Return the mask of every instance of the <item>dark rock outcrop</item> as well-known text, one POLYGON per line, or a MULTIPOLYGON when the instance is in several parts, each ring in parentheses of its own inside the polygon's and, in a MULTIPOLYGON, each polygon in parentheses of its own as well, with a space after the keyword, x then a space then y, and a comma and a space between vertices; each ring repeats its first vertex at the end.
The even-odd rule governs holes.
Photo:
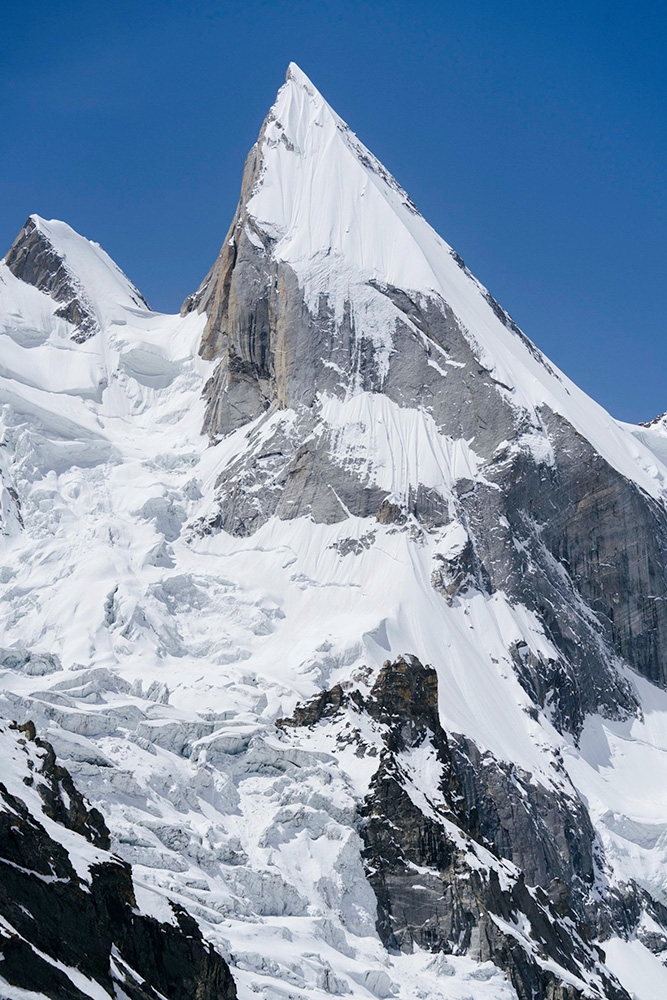
MULTIPOLYGON (((41 229, 35 217, 30 216, 5 257, 5 263, 14 276, 50 296, 59 306, 54 314, 70 323, 75 328, 71 338, 78 343, 83 343, 100 331, 100 324, 93 300, 79 278, 68 265, 66 258, 52 243, 47 234, 41 229)), ((131 297, 138 307, 148 308, 147 304, 137 289, 131 286, 131 297)))
POLYGON ((378 931, 388 949, 411 951, 415 945, 428 950, 470 955, 481 961, 491 960, 506 972, 521 1000, 576 1000, 597 977, 607 1000, 627 1000, 627 994, 604 965, 604 954, 592 941, 601 931, 631 934, 647 906, 631 888, 625 903, 613 892, 608 901, 600 898, 596 838, 585 805, 565 780, 559 789, 547 788, 516 767, 482 752, 469 738, 446 733, 439 722, 437 674, 412 656, 385 663, 368 695, 338 686, 297 708, 290 720, 280 720, 281 727, 334 725, 348 711, 347 741, 357 713, 365 713, 375 724, 380 742, 378 766, 359 814, 365 868, 378 902, 378 931), (429 773, 436 784, 429 785, 423 766, 430 759, 429 773))
POLYGON ((25 770, 23 785, 40 793, 43 817, 30 810, 22 798, 0 781, 0 914, 3 918, 0 933, 0 981, 57 1000, 81 1000, 89 995, 80 989, 83 976, 114 996, 118 988, 131 1000, 193 1000, 235 1000, 236 990, 226 962, 203 939, 197 923, 179 906, 172 904, 174 923, 164 923, 138 912, 130 866, 108 853, 109 834, 101 814, 88 806, 65 769, 57 764, 51 745, 35 737, 33 724, 14 729, 13 759, 25 770), (69 839, 50 834, 44 817, 71 832, 69 839), (89 882, 81 880, 81 860, 88 866, 89 882), (78 854, 76 867, 69 852, 78 854))
POLYGON ((99 332, 99 324, 93 305, 85 291, 49 239, 39 228, 31 216, 26 222, 6 256, 5 261, 9 269, 17 278, 39 289, 61 304, 55 313, 76 327, 72 338, 80 344, 99 332))
POLYGON ((542 417, 556 456, 554 463, 537 463, 531 454, 502 453, 485 469, 489 484, 478 484, 459 499, 459 510, 486 578, 479 589, 501 590, 537 613, 546 634, 561 655, 550 660, 538 660, 527 650, 511 650, 520 681, 537 706, 548 706, 556 727, 578 734, 586 714, 598 712, 610 717, 637 711, 633 691, 614 666, 619 657, 653 682, 665 687, 667 675, 667 511, 634 484, 620 475, 562 418, 543 407, 542 417))

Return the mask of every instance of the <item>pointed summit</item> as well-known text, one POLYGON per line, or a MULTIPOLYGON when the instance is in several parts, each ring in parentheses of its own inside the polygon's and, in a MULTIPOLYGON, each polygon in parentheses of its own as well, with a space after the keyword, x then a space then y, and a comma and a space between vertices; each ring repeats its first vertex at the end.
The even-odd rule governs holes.
MULTIPOLYGON (((338 116, 300 68, 293 63, 262 128, 257 147, 260 166, 258 177, 246 207, 260 229, 279 243, 277 254, 282 260, 295 262, 321 254, 340 256, 374 278, 407 287, 437 289, 440 283, 428 255, 415 238, 414 221, 418 219, 431 236, 435 236, 420 217, 403 189, 338 116)), ((450 248, 438 239, 446 255, 450 248)))
POLYGON ((275 408, 311 411, 327 398, 348 399, 362 392, 382 393, 402 407, 427 408, 440 430, 454 438, 472 442, 478 458, 486 460, 524 424, 528 442, 533 429, 541 439, 544 407, 566 419, 623 475, 638 480, 650 495, 662 495, 664 487, 651 473, 650 459, 636 456, 636 441, 621 435, 606 413, 549 363, 451 248, 421 216, 401 186, 360 141, 296 65, 292 64, 246 161, 239 204, 220 254, 200 289, 183 306, 208 315, 200 354, 220 362, 207 388, 208 402, 205 428, 215 439, 275 408))
POLYGON ((118 315, 119 308, 147 310, 149 307, 137 289, 99 245, 81 236, 66 223, 56 220, 48 221, 31 214, 6 256, 5 263, 14 276, 44 292, 60 305, 55 313, 76 327, 71 337, 78 342, 83 342, 101 330, 111 314, 118 315))
POLYGON ((479 282, 467 271, 458 255, 425 221, 401 186, 355 135, 296 64, 291 62, 283 84, 246 161, 238 209, 218 259, 198 291, 184 302, 184 312, 194 308, 207 313, 208 321, 201 353, 208 358, 216 356, 224 330, 228 323, 230 268, 240 266, 246 252, 252 257, 260 249, 274 264, 286 264, 297 279, 309 310, 316 310, 323 295, 339 320, 350 298, 350 284, 365 290, 374 282, 445 301, 467 330, 475 330, 475 347, 481 359, 503 383, 529 382, 554 371, 479 282))
POLYGON ((296 62, 293 61, 289 63, 286 74, 285 83, 292 82, 311 92, 312 95, 318 94, 317 89, 309 78, 296 62))
MULTIPOLYGON (((364 281, 371 279, 417 289, 438 290, 440 282, 412 229, 416 224, 449 260, 452 251, 426 224, 403 189, 341 119, 297 64, 290 62, 285 81, 265 119, 257 141, 246 161, 238 210, 222 249, 220 258, 196 294, 187 299, 183 309, 200 308, 210 313, 213 274, 227 257, 233 233, 247 224, 257 244, 270 242, 274 258, 296 265, 332 256, 358 269, 364 281)), ((211 355, 207 336, 204 353, 211 355)))

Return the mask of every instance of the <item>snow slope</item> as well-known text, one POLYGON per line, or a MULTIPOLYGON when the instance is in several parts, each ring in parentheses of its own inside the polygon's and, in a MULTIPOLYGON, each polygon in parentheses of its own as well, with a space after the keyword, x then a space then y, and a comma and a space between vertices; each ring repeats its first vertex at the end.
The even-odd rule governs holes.
POLYGON ((321 292, 333 292, 334 311, 341 317, 347 299, 355 302, 360 331, 390 350, 385 341, 389 324, 378 326, 377 298, 364 316, 364 299, 373 294, 368 284, 372 281, 443 298, 466 328, 478 358, 511 393, 513 404, 530 412, 539 427, 535 411, 543 403, 566 418, 616 470, 639 483, 650 495, 664 498, 667 484, 663 467, 643 443, 624 431, 606 412, 560 372, 522 336, 511 328, 509 316, 504 323, 488 300, 488 293, 465 267, 449 245, 427 223, 395 180, 336 114, 297 65, 291 64, 261 138, 262 169, 257 187, 246 208, 261 230, 277 241, 273 255, 294 267, 310 307, 315 309, 321 292))
MULTIPOLYGON (((509 648, 519 642, 544 659, 557 655, 534 613, 502 594, 474 592, 449 605, 430 583, 434 556, 455 554, 466 540, 460 524, 425 533, 416 521, 403 527, 354 516, 329 524, 272 518, 250 537, 198 533, 193 526, 211 507, 220 473, 296 414, 270 411, 212 446, 202 434, 205 384, 215 367, 197 354, 206 316, 165 316, 151 312, 103 251, 59 222, 35 221, 79 279, 97 314, 101 331, 81 345, 49 296, 0 267, 0 398, 2 425, 3 532, 0 553, 0 645, 56 655, 63 669, 37 675, 2 663, 0 710, 8 718, 33 718, 109 823, 115 851, 132 863, 144 906, 165 917, 164 897, 180 900, 200 921, 205 933, 230 959, 241 997, 399 996, 510 999, 515 993, 500 970, 467 956, 389 955, 375 932, 375 900, 363 874, 355 813, 375 766, 373 759, 337 756, 316 732, 285 738, 272 724, 301 701, 338 682, 366 686, 385 660, 409 651, 438 670, 441 725, 530 772, 545 788, 570 793, 570 779, 589 805, 614 883, 634 879, 667 906, 664 866, 667 849, 667 700, 663 692, 628 672, 644 714, 621 723, 590 717, 578 746, 554 728, 547 712, 536 712, 514 671, 509 648)), ((247 210, 298 276, 307 304, 335 286, 334 312, 341 316, 346 300, 356 302, 358 324, 388 357, 393 348, 371 279, 446 300, 462 321, 480 359, 538 428, 541 403, 563 415, 613 467, 662 504, 667 468, 645 434, 614 421, 499 317, 482 288, 417 212, 403 191, 344 125, 297 67, 291 66, 262 139, 263 169, 247 210)), ((322 397, 320 423, 345 467, 400 499, 422 483, 449 492, 462 480, 483 481, 484 465, 471 442, 442 435, 426 411, 398 406, 380 393, 351 391, 346 398, 322 397)), ((653 1000, 665 975, 661 961, 638 941, 619 941, 609 951, 609 966, 640 1000, 653 1000)), ((522 445, 549 461, 548 439, 537 432, 522 445)), ((447 360, 440 367, 446 392, 447 360)))

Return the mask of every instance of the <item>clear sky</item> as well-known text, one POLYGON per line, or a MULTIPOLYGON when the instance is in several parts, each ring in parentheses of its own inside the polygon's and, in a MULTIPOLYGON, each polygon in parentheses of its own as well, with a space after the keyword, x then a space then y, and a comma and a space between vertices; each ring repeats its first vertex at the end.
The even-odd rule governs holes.
POLYGON ((0 253, 6 251, 29 213, 63 219, 84 235, 101 243, 157 309, 172 312, 199 283, 216 255, 237 201, 243 161, 292 59, 300 65, 343 118, 401 182, 423 213, 531 337, 572 378, 622 420, 646 420, 667 409, 667 188, 667 5, 661 2, 465 0, 312 0, 217 2, 206 0, 33 1, 3 4, 0 20, 0 253))

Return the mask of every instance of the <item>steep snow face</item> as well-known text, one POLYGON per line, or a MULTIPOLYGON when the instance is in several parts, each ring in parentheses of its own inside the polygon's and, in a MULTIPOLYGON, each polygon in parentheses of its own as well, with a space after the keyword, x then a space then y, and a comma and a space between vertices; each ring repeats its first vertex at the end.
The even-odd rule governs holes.
MULTIPOLYGON (((385 659, 412 652, 437 670, 441 726, 529 776, 520 788, 566 803, 580 789, 606 850, 589 888, 596 900, 632 879, 664 903, 663 772, 667 706, 648 680, 637 683, 596 614, 606 593, 621 594, 611 565, 638 567, 645 576, 625 578, 642 598, 628 611, 633 631, 652 597, 647 656, 663 602, 659 566, 666 467, 647 435, 619 424, 560 375, 520 333, 294 65, 253 153, 252 181, 225 249, 220 288, 194 298, 209 314, 153 314, 105 253, 62 224, 35 219, 0 267, 0 366, 2 514, 0 545, 0 709, 8 718, 34 718, 110 824, 114 849, 132 864, 139 897, 161 915, 172 898, 194 912, 208 937, 232 959, 241 1000, 254 997, 403 996, 513 1000, 516 993, 499 969, 470 955, 388 954, 376 931, 377 905, 364 873, 358 811, 377 771, 383 745, 368 723, 364 749, 348 741, 344 721, 284 733, 273 725, 301 701, 336 685, 367 694, 385 659), (227 407, 227 433, 209 442, 200 430, 213 411, 227 407), (205 360, 198 351, 217 308, 224 321, 205 360), (96 324, 79 337, 80 311, 85 295, 96 324), (635 770, 642 775, 648 811, 632 789, 635 770), (604 534, 589 513, 607 513, 604 534)), ((622 980, 634 954, 641 959, 641 978, 665 976, 659 958, 665 930, 646 912, 631 944, 615 941, 612 958, 622 980)), ((438 801, 431 755, 403 759, 414 803, 438 801)), ((504 928, 532 949, 525 925, 504 928)), ((625 623, 614 603, 618 634, 625 623)))
POLYGON ((351 308, 359 336, 367 335, 380 351, 391 353, 394 318, 371 288, 376 282, 446 302, 463 327, 478 361, 510 392, 512 405, 533 415, 544 404, 567 419, 611 465, 655 497, 667 496, 667 477, 645 444, 623 431, 609 415, 542 356, 467 269, 449 245, 431 228, 396 181, 327 103, 304 73, 292 62, 285 83, 265 123, 258 143, 259 173, 245 210, 260 231, 276 243, 271 252, 275 260, 288 263, 295 271, 311 311, 316 312, 323 294, 339 320, 351 308))
POLYGON ((248 202, 248 212, 265 232, 278 241, 275 256, 310 271, 314 260, 327 255, 334 267, 342 260, 360 270, 366 278, 386 281, 402 288, 441 291, 440 280, 429 256, 438 256, 439 249, 452 250, 430 229, 432 247, 421 245, 420 240, 427 228, 406 194, 384 168, 357 139, 295 64, 289 66, 287 79, 268 117, 261 139, 261 170, 257 188, 248 202))
POLYGON ((667 464, 667 414, 664 414, 649 423, 637 426, 631 425, 624 425, 627 429, 631 431, 638 440, 649 448, 663 465, 667 464))
POLYGON ((38 232, 48 243, 66 267, 73 279, 81 285, 97 310, 104 326, 114 322, 114 317, 122 317, 123 311, 146 313, 150 310, 142 295, 100 245, 81 236, 66 223, 56 220, 47 221, 33 214, 30 219, 38 232))
POLYGON ((149 312, 146 302, 138 291, 100 246, 82 237, 64 223, 56 220, 47 221, 34 214, 28 220, 5 258, 5 265, 14 276, 48 294, 59 305, 54 314, 72 323, 75 328, 72 334, 73 339, 83 341, 94 335, 110 324, 126 324, 127 314, 134 315, 149 312))

